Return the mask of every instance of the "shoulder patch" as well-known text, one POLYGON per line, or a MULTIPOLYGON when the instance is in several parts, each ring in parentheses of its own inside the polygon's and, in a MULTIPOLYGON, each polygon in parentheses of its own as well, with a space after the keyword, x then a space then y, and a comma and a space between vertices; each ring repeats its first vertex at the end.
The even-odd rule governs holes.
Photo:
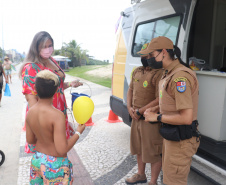
POLYGON ((185 92, 186 88, 186 82, 184 81, 178 81, 180 82, 176 82, 177 91, 183 93, 181 92, 185 92))
POLYGON ((187 81, 187 78, 183 77, 179 77, 175 79, 174 78, 174 82, 183 82, 187 81))

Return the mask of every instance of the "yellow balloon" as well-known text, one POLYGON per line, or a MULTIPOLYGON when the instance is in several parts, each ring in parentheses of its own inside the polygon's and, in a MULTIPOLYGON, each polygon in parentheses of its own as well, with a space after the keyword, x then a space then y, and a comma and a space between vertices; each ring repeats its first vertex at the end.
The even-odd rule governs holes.
POLYGON ((89 120, 93 113, 94 109, 94 104, 93 102, 89 97, 85 96, 81 96, 77 98, 76 98, 73 104, 73 114, 76 121, 80 124, 84 124, 89 120))

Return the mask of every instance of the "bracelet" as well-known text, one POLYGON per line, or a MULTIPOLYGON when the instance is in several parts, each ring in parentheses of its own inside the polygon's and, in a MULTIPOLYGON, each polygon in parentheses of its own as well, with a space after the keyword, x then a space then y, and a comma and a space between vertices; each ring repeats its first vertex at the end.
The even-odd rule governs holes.
POLYGON ((71 82, 68 82, 68 86, 71 87, 71 82))
POLYGON ((80 135, 80 132, 76 131, 75 134, 77 134, 80 138, 81 133, 80 135))

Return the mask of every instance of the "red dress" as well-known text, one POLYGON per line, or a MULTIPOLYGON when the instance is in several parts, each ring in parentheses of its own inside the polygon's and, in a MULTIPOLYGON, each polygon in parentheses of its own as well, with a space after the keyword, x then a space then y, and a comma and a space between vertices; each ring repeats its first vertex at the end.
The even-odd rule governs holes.
MULTIPOLYGON (((57 91, 54 95, 53 100, 53 106, 58 109, 62 111, 64 113, 66 122, 66 134, 67 140, 70 136, 70 133, 68 121, 67 112, 67 106, 65 97, 64 93, 64 89, 63 86, 65 78, 65 74, 63 71, 54 59, 51 58, 52 60, 61 71, 64 75, 63 78, 60 78, 60 75, 56 72, 58 71, 54 71, 44 66, 43 64, 39 63, 26 63, 22 71, 22 92, 24 95, 27 94, 36 95, 37 97, 37 93, 35 89, 34 90, 35 78, 37 73, 42 70, 48 70, 52 72, 58 76, 60 81, 60 86, 59 86, 57 91)), ((31 151, 26 148, 27 144, 26 142, 25 148, 25 152, 30 153, 31 151)), ((30 146, 28 147, 34 149, 34 146, 30 146)), ((26 114, 29 108, 27 106, 26 114)))

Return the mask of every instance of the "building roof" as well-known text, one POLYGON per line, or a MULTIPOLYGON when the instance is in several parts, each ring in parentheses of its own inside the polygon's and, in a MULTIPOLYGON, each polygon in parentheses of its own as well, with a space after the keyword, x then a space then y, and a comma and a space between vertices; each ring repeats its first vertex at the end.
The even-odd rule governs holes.
POLYGON ((57 61, 64 61, 71 62, 71 61, 68 57, 57 55, 55 56, 51 56, 57 61))

